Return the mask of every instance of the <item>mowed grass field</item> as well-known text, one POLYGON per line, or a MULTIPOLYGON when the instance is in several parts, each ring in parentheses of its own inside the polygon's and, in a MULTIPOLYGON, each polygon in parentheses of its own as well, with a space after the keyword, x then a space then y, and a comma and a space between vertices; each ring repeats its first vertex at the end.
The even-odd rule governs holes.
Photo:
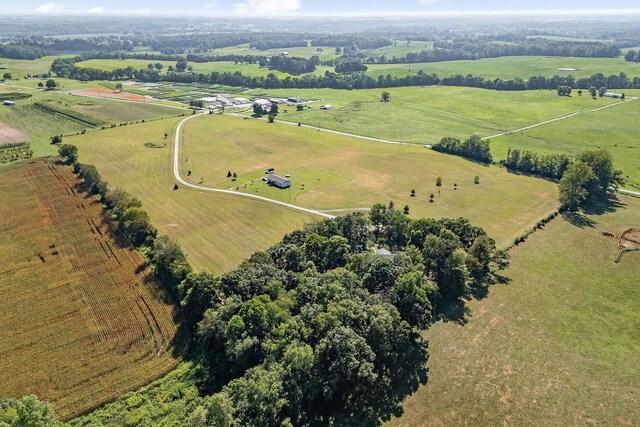
POLYGON ((174 343, 177 330, 175 310, 139 254, 111 236, 102 207, 95 198, 79 191, 78 182, 69 169, 45 160, 32 160, 0 169, 0 256, 3 261, 0 265, 0 318, 3 322, 0 331, 0 396, 17 397, 34 393, 41 399, 52 403, 59 418, 70 418, 114 399, 124 392, 138 388, 165 374, 177 365, 174 343))
POLYGON ((531 76, 541 76, 551 77, 555 75, 564 76, 572 75, 577 78, 588 77, 596 73, 602 73, 607 76, 624 72, 631 78, 640 76, 640 65, 625 61, 623 57, 613 58, 588 58, 566 57, 524 56, 489 58, 477 60, 466 60, 425 63, 401 64, 374 64, 368 65, 368 74, 375 78, 381 75, 385 76, 389 74, 393 77, 403 77, 417 73, 421 70, 427 74, 436 73, 440 78, 458 74, 464 75, 471 74, 489 79, 501 78, 505 80, 519 77, 526 80, 531 76))
POLYGON ((248 93, 253 95, 266 94, 272 96, 298 96, 304 99, 323 99, 324 101, 312 104, 313 108, 298 112, 295 107, 281 107, 278 119, 302 123, 355 134, 385 139, 423 144, 433 144, 445 136, 467 137, 473 134, 488 136, 523 127, 575 112, 591 110, 615 102, 609 98, 593 100, 590 96, 559 97, 555 91, 502 92, 471 88, 435 86, 424 87, 390 88, 391 100, 387 103, 380 102, 381 90, 376 89, 347 91, 324 89, 292 89, 271 91, 255 90, 248 93), (326 111, 318 108, 324 104, 331 104, 335 109, 326 111))
POLYGON ((319 210, 338 210, 370 207, 373 203, 393 200, 400 209, 408 204, 413 217, 469 217, 474 224, 482 226, 501 245, 506 245, 557 207, 557 188, 552 182, 510 174, 501 168, 483 166, 458 157, 441 154, 420 146, 379 143, 281 123, 269 124, 265 121, 221 115, 204 115, 188 122, 183 126, 181 153, 181 175, 194 183, 225 189, 229 188, 319 210), (267 186, 261 179, 268 167, 274 167, 279 175, 291 175, 293 185, 289 191, 267 186), (239 175, 235 182, 226 177, 229 170, 239 175), (443 187, 437 187, 435 183, 438 176, 443 178, 443 187), (480 185, 473 184, 476 174, 480 179, 480 185), (416 189, 416 197, 409 197, 412 189, 416 189), (435 195, 434 203, 429 202, 430 193, 435 195))
POLYGON ((226 195, 180 188, 174 192, 172 155, 175 126, 183 118, 174 118, 116 128, 67 138, 66 142, 78 145, 81 162, 95 165, 112 188, 120 186, 142 201, 144 209, 150 214, 152 223, 162 233, 177 239, 194 267, 199 270, 205 269, 215 274, 223 273, 233 268, 255 251, 266 249, 277 242, 288 232, 302 227, 306 222, 316 221, 319 217, 258 201, 226 195), (166 143, 165 148, 147 148, 144 144, 148 142, 161 146, 166 143), (164 140, 165 131, 170 136, 164 140))
POLYGON ((640 100, 631 100, 625 104, 595 112, 581 115, 565 120, 547 124, 535 128, 491 140, 491 149, 495 159, 505 158, 508 148, 519 148, 543 154, 552 153, 558 153, 574 155, 584 151, 598 149, 606 149, 612 153, 615 167, 623 171, 623 175, 628 181, 625 187, 632 189, 640 189, 640 121, 638 120, 640 108, 640 100))
MULTIPOLYGON (((239 71, 244 75, 253 77, 266 76, 272 73, 280 78, 284 78, 290 75, 276 70, 270 70, 265 67, 261 67, 257 64, 238 63, 238 65, 232 61, 220 61, 203 63, 189 62, 188 64, 192 66, 194 72, 198 73, 209 74, 215 71, 221 73, 227 72, 231 73, 239 71)), ((175 67, 176 61, 160 61, 133 59, 117 60, 113 59, 93 59, 75 64, 79 67, 92 68, 109 71, 120 68, 125 68, 130 66, 137 70, 142 68, 146 69, 149 64, 161 63, 164 67, 161 72, 165 74, 169 66, 175 67)))
MULTIPOLYGON (((544 56, 516 56, 512 57, 489 58, 477 60, 467 60, 421 63, 395 64, 367 64, 368 69, 366 73, 376 79, 380 76, 404 77, 422 71, 428 74, 434 73, 440 77, 446 77, 458 74, 464 75, 471 74, 489 79, 501 78, 505 80, 519 77, 526 80, 531 76, 573 76, 577 78, 588 77, 596 73, 602 73, 607 76, 624 72, 631 78, 640 76, 640 65, 625 61, 623 57, 611 58, 548 57, 544 56)), ((208 74, 214 71, 221 72, 230 72, 241 71, 244 75, 256 77, 273 73, 281 79, 291 75, 290 74, 268 69, 257 64, 236 64, 232 61, 201 63, 189 62, 195 72, 208 74)), ((164 66, 163 71, 165 73, 169 65, 176 66, 174 61, 156 61, 132 59, 122 60, 107 60, 98 59, 80 62, 76 66, 108 70, 131 66, 137 69, 146 68, 149 63, 161 62, 164 66)), ((399 41, 397 45, 370 51, 368 55, 377 56, 385 55, 390 59, 394 56, 403 56, 410 52, 424 50, 425 42, 412 42, 412 46, 406 48, 406 42, 399 41)), ((334 72, 334 67, 319 66, 313 74, 322 75, 327 71, 334 72)), ((242 54, 260 54, 259 51, 242 51, 242 54)), ((427 50, 431 50, 431 45, 427 43, 427 50)), ((290 52, 290 56, 296 56, 290 52)))
POLYGON ((588 215, 573 224, 561 216, 511 252, 511 266, 505 273, 511 280, 510 284, 493 286, 485 300, 469 302, 468 324, 438 323, 425 334, 429 341, 429 382, 405 402, 404 415, 389 424, 395 426, 503 425, 636 425, 640 424, 640 288, 640 251, 625 253, 619 263, 615 264, 616 240, 601 235, 603 231, 620 233, 629 228, 640 226, 640 200, 624 196, 615 212, 588 215))

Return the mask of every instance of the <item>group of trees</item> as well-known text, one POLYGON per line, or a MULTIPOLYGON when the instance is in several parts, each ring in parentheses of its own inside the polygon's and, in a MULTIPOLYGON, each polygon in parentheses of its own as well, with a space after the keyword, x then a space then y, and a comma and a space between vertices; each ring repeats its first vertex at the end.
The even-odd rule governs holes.
POLYGON ((632 49, 627 52, 624 57, 625 61, 632 62, 640 62, 640 51, 637 51, 632 49))
POLYGON ((572 90, 571 86, 565 85, 558 85, 557 88, 557 92, 559 96, 570 96, 572 92, 572 90))
POLYGON ((567 168, 560 181, 559 187, 560 195, 560 201, 563 207, 569 210, 575 210, 586 202, 603 202, 607 200, 612 192, 625 182, 620 171, 614 169, 611 154, 605 150, 596 150, 580 153, 567 168))
POLYGON ((344 60, 340 60, 335 67, 336 73, 344 73, 365 72, 369 68, 360 61, 356 59, 346 59, 344 60))
POLYGON ((571 162, 571 158, 567 155, 559 154, 539 155, 536 153, 524 150, 509 148, 505 159, 500 162, 511 171, 532 174, 555 179, 560 179, 571 162))
POLYGON ((492 157, 489 144, 489 140, 483 140, 479 135, 474 135, 463 141, 457 138, 451 137, 444 137, 437 143, 431 146, 433 150, 457 155, 481 162, 486 163, 492 163, 492 157))
POLYGON ((275 246, 253 255, 235 270, 218 277, 205 273, 190 273, 179 287, 180 300, 191 326, 196 332, 196 348, 201 349, 203 385, 216 399, 234 408, 227 417, 241 425, 369 425, 395 410, 406 395, 397 386, 401 383, 413 388, 425 380, 426 346, 416 331, 428 327, 443 305, 470 295, 473 288, 491 282, 495 268, 506 266, 506 258, 482 229, 472 226, 465 218, 436 220, 430 219, 412 220, 392 206, 374 205, 369 216, 360 213, 325 221, 291 233, 275 246), (376 256, 368 249, 374 241, 396 250, 394 260, 376 256))
POLYGON ((24 60, 34 60, 42 57, 46 55, 45 50, 41 48, 17 44, 7 43, 0 43, 0 57, 4 58, 24 60))

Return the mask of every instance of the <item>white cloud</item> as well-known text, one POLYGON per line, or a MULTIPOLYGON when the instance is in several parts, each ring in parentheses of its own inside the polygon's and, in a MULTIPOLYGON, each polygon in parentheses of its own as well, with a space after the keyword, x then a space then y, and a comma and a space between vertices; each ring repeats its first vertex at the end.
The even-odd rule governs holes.
POLYGON ((258 15, 262 16, 266 15, 271 16, 292 13, 301 8, 301 0, 247 0, 233 4, 236 13, 242 15, 258 15))
POLYGON ((60 3, 46 3, 39 6, 36 10, 36 12, 41 13, 53 13, 60 12, 64 9, 64 5, 60 3))
POLYGON ((203 0, 203 3, 202 1, 203 8, 208 9, 214 8, 216 6, 216 2, 212 0, 203 0))
POLYGON ((105 12, 105 8, 102 6, 98 6, 89 9, 88 12, 94 14, 101 14, 105 12))

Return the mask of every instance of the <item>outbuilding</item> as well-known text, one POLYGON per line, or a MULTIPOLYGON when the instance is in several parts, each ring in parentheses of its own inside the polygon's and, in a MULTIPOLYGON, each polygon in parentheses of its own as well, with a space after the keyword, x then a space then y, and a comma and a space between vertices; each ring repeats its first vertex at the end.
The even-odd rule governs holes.
POLYGON ((15 102, 10 100, 3 100, 3 105, 8 106, 14 106, 15 104, 15 102))
POLYGON ((374 249, 374 255, 377 257, 384 258, 392 260, 394 260, 395 256, 392 252, 384 248, 376 248, 378 249, 374 249))
POLYGON ((268 185, 277 187, 281 189, 285 189, 291 187, 291 180, 281 177, 277 175, 270 175, 267 177, 267 181, 268 185))

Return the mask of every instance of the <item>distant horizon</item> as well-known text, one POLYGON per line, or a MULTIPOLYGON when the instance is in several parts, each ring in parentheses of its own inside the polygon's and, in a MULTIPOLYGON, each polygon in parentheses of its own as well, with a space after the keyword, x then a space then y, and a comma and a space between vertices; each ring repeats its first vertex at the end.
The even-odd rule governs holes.
POLYGON ((481 3, 471 0, 403 0, 370 2, 366 0, 352 0, 347 2, 339 0, 197 0, 176 10, 176 3, 169 0, 23 0, 11 9, 4 7, 0 13, 3 16, 176 16, 200 18, 207 17, 223 17, 227 18, 242 17, 257 18, 262 17, 277 18, 300 17, 363 17, 386 18, 427 17, 454 17, 467 16, 471 17, 516 16, 524 17, 569 16, 579 17, 608 16, 617 16, 624 17, 640 15, 640 8, 637 3, 626 0, 610 0, 604 9, 601 2, 593 0, 565 0, 561 1, 541 0, 530 2, 511 0, 488 0, 481 3))
POLYGON ((147 17, 164 17, 177 16, 185 18, 219 18, 248 19, 261 19, 270 20, 297 18, 369 18, 394 19, 412 17, 431 17, 435 18, 442 17, 519 17, 523 18, 532 17, 596 17, 601 16, 622 18, 631 16, 640 17, 640 7, 639 9, 595 10, 569 10, 565 9, 531 10, 516 11, 512 10, 470 11, 394 12, 378 12, 372 13, 350 12, 336 14, 304 13, 293 13, 277 15, 243 15, 231 13, 214 13, 208 14, 204 13, 173 11, 156 12, 144 11, 118 11, 106 12, 98 14, 85 11, 75 11, 53 12, 44 14, 25 11, 5 12, 0 10, 0 16, 9 17, 36 17, 40 18, 53 17, 82 17, 99 18, 120 17, 124 18, 147 17))

